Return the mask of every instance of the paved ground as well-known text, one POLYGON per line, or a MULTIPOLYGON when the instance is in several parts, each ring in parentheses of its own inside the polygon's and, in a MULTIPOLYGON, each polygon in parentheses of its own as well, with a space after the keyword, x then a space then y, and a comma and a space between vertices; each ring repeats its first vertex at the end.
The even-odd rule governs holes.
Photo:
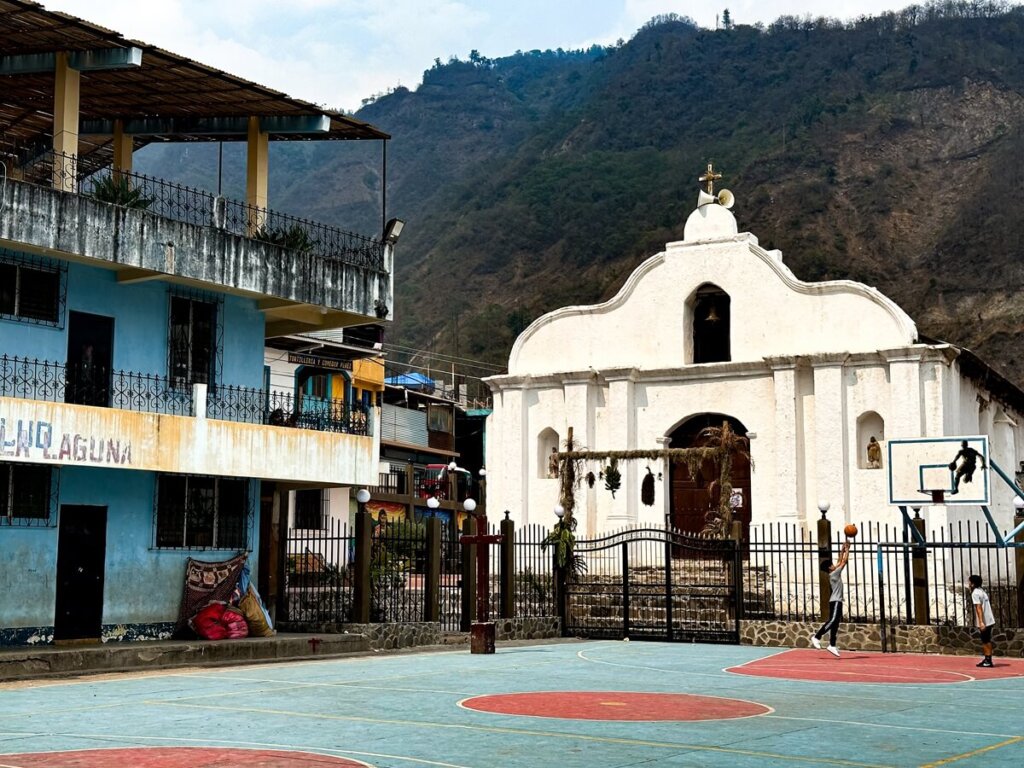
POLYGON ((445 766, 451 768, 686 766, 1015 766, 1024 764, 1024 660, 1001 660, 996 672, 975 676, 972 658, 855 654, 836 660, 817 651, 652 643, 590 642, 500 648, 494 656, 471 655, 465 650, 113 676, 69 681, 25 682, 0 685, 0 768, 196 767, 308 768, 445 766), (930 669, 958 682, 944 682, 919 671, 930 669), (849 667, 851 682, 837 682, 849 667), (822 680, 822 668, 835 670, 822 680))

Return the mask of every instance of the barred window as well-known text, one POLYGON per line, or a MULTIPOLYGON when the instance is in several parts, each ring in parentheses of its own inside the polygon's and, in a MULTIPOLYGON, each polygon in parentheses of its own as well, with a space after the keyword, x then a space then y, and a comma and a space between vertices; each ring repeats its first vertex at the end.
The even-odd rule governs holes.
POLYGON ((0 463, 0 522, 7 525, 47 525, 51 514, 52 467, 29 464, 0 463))
POLYGON ((249 480, 199 476, 160 474, 157 479, 156 520, 156 548, 195 548, 240 549, 246 546, 249 511, 249 480))
POLYGON ((59 324, 61 319, 60 315, 62 282, 60 269, 55 267, 51 268, 42 263, 22 263, 15 261, 1 260, 0 265, 0 315, 9 319, 24 320, 40 323, 59 324))
POLYGON ((297 529, 318 530, 323 529, 327 511, 327 496, 323 489, 295 491, 295 518, 293 527, 297 529))
POLYGON ((172 295, 170 299, 169 337, 170 375, 178 385, 212 384, 216 347, 216 303, 172 295))

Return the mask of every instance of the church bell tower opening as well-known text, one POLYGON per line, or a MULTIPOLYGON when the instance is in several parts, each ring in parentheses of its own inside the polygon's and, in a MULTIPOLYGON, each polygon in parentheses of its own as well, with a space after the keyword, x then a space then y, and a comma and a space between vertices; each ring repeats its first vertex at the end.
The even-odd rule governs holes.
POLYGON ((698 289, 693 300, 692 330, 693 338, 693 363, 727 362, 731 360, 730 339, 730 296, 715 285, 707 284, 698 289))

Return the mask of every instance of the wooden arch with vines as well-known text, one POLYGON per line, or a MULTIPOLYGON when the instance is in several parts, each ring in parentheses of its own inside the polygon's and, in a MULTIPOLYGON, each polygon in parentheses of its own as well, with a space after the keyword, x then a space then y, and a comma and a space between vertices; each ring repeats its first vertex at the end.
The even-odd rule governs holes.
POLYGON ((703 532, 725 537, 732 534, 732 509, 730 503, 732 492, 732 469, 734 457, 742 456, 750 460, 748 438, 735 432, 726 420, 721 427, 706 427, 698 436, 709 444, 701 447, 607 451, 576 450, 572 427, 568 431, 565 450, 558 452, 560 489, 559 502, 565 511, 565 524, 574 527, 575 493, 581 481, 585 462, 611 462, 645 460, 665 460, 684 463, 692 476, 696 476, 703 462, 710 461, 718 468, 720 494, 717 521, 710 521, 703 532))

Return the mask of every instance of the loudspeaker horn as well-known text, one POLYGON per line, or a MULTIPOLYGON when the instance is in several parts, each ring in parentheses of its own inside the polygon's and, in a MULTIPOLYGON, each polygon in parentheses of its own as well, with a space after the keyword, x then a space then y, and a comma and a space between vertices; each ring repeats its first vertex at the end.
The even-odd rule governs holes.
POLYGON ((728 209, 733 207, 735 200, 734 194, 727 190, 722 190, 717 195, 713 195, 701 189, 698 196, 698 208, 713 203, 717 203, 728 209))

